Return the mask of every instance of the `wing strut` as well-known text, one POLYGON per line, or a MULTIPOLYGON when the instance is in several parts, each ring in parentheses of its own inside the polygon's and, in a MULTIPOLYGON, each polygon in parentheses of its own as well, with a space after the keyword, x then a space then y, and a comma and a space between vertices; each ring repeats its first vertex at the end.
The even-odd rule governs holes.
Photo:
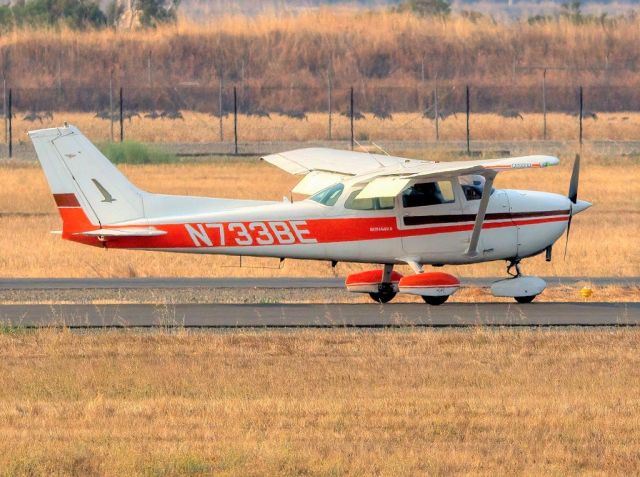
POLYGON ((477 214, 469 245, 466 255, 472 257, 478 254, 477 250, 480 234, 484 220, 491 194, 492 186, 496 173, 494 172, 487 172, 483 174, 486 180, 483 187, 482 196, 477 214))

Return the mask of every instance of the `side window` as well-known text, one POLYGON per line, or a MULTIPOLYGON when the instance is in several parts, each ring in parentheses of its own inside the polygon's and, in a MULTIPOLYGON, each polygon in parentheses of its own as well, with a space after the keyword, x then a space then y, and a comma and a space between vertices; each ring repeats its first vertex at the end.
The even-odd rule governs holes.
POLYGON ((402 201, 405 208, 429 206, 455 202, 455 198, 451 181, 439 181, 437 182, 431 182, 415 184, 404 191, 402 195, 402 201))
POLYGON ((336 203, 343 191, 344 187, 342 183, 337 183, 322 190, 318 192, 314 195, 310 197, 310 200, 317 202, 326 206, 332 206, 336 203))
POLYGON ((355 210, 379 210, 394 209, 394 197, 381 197, 361 199, 355 197, 362 191, 360 190, 353 191, 345 202, 345 208, 355 210))

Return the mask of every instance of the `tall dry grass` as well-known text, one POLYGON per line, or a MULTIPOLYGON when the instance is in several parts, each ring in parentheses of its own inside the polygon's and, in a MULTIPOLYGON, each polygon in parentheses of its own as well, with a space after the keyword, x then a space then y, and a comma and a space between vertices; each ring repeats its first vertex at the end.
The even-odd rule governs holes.
POLYGON ((88 335, 49 331, 0 335, 0 468, 9 475, 325 475, 522 474, 549 475, 595 474, 632 475, 639 466, 640 415, 636 391, 640 384, 637 330, 523 332, 479 329, 470 331, 357 333, 344 331, 307 331, 291 333, 104 333, 88 335))
MULTIPOLYGON (((0 276, 10 277, 87 276, 99 277, 156 276, 342 276, 366 266, 341 264, 334 270, 328 263, 287 260, 281 270, 258 268, 235 268, 237 258, 98 249, 64 241, 48 232, 60 229, 60 222, 42 172, 35 164, 5 165, 0 167, 0 254, 0 276)), ((640 267, 640 248, 635 234, 640 218, 640 166, 630 158, 600 159, 585 156, 581 173, 580 197, 593 202, 594 207, 574 218, 567 258, 563 259, 564 240, 560 240, 554 249, 555 259, 549 264, 540 256, 524 261, 523 270, 530 274, 561 276, 636 276, 640 267)), ((208 196, 281 200, 298 180, 274 167, 254 160, 174 164, 147 166, 122 166, 122 170, 137 186, 155 192, 208 196)), ((498 175, 497 186, 567 193, 572 158, 565 158, 561 166, 538 171, 521 171, 498 175)), ((504 262, 495 262, 470 266, 448 267, 449 271, 464 276, 504 276, 504 262)), ((243 265, 276 267, 277 261, 247 259, 243 265)), ((402 266, 401 271, 411 273, 402 266)))
MULTIPOLYGON (((581 84, 587 87, 612 86, 615 92, 604 91, 612 108, 618 110, 640 103, 636 71, 640 66, 635 47, 640 39, 640 20, 632 18, 580 25, 561 20, 531 25, 525 22, 504 23, 487 20, 473 21, 459 17, 443 20, 379 11, 369 12, 326 8, 289 15, 262 14, 256 17, 230 15, 205 25, 184 22, 150 31, 116 32, 109 30, 78 32, 64 29, 34 30, 17 30, 0 38, 0 65, 10 86, 25 88, 59 87, 68 92, 58 94, 56 107, 64 107, 73 86, 87 86, 95 108, 105 104, 111 70, 116 85, 123 85, 134 95, 136 87, 173 87, 180 84, 217 85, 219 75, 243 88, 253 88, 273 104, 286 102, 297 88, 303 89, 287 107, 311 110, 324 109, 328 66, 331 61, 335 88, 353 87, 366 99, 368 88, 403 87, 416 89, 421 87, 423 68, 425 80, 430 82, 436 77, 455 86, 470 83, 476 87, 499 88, 498 95, 507 95, 512 86, 519 85, 520 107, 540 106, 541 71, 526 67, 543 65, 554 68, 548 75, 548 107, 567 108, 567 91, 553 87, 574 87, 581 84), (149 53, 151 57, 151 82, 147 70, 149 53)), ((155 93, 155 100, 180 104, 174 89, 155 93)), ((44 101, 42 93, 36 92, 27 100, 23 98, 23 107, 36 108, 44 101)), ((212 107, 218 102, 215 93, 212 98, 201 98, 212 107)), ((430 86, 418 94, 429 95, 430 86)))

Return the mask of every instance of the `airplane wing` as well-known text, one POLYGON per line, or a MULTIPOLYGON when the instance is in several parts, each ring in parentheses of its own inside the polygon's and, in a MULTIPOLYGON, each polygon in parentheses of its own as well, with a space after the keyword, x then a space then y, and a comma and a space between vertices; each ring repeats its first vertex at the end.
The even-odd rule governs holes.
POLYGON ((348 177, 369 173, 373 171, 427 163, 423 161, 378 154, 320 148, 305 148, 265 156, 261 159, 280 168, 293 175, 305 175, 304 179, 295 186, 291 192, 310 195, 348 177))
POLYGON ((303 175, 313 171, 319 171, 330 172, 348 176, 358 175, 389 167, 393 167, 424 164, 429 162, 419 160, 369 153, 321 148, 306 148, 272 154, 260 158, 294 175, 303 175))
POLYGON ((379 174, 374 175, 357 197, 361 198, 386 197, 393 197, 402 191, 411 180, 427 178, 442 179, 457 176, 471 174, 482 175, 486 177, 493 176, 502 171, 519 170, 530 168, 541 168, 556 165, 560 162, 556 157, 539 155, 487 160, 440 162, 424 162, 398 170, 389 169, 381 170, 379 174))

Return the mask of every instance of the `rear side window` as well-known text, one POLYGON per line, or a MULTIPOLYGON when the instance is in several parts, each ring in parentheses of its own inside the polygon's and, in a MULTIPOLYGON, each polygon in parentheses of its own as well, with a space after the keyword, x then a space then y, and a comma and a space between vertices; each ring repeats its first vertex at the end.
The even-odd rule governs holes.
POLYGON ((436 182, 430 182, 415 184, 404 191, 402 195, 402 200, 404 208, 419 207, 451 203, 455 202, 455 198, 451 181, 438 181, 436 182))
POLYGON ((361 199, 355 198, 362 190, 358 190, 351 193, 345 203, 345 208, 355 210, 386 210, 394 208, 394 197, 381 197, 361 199))

